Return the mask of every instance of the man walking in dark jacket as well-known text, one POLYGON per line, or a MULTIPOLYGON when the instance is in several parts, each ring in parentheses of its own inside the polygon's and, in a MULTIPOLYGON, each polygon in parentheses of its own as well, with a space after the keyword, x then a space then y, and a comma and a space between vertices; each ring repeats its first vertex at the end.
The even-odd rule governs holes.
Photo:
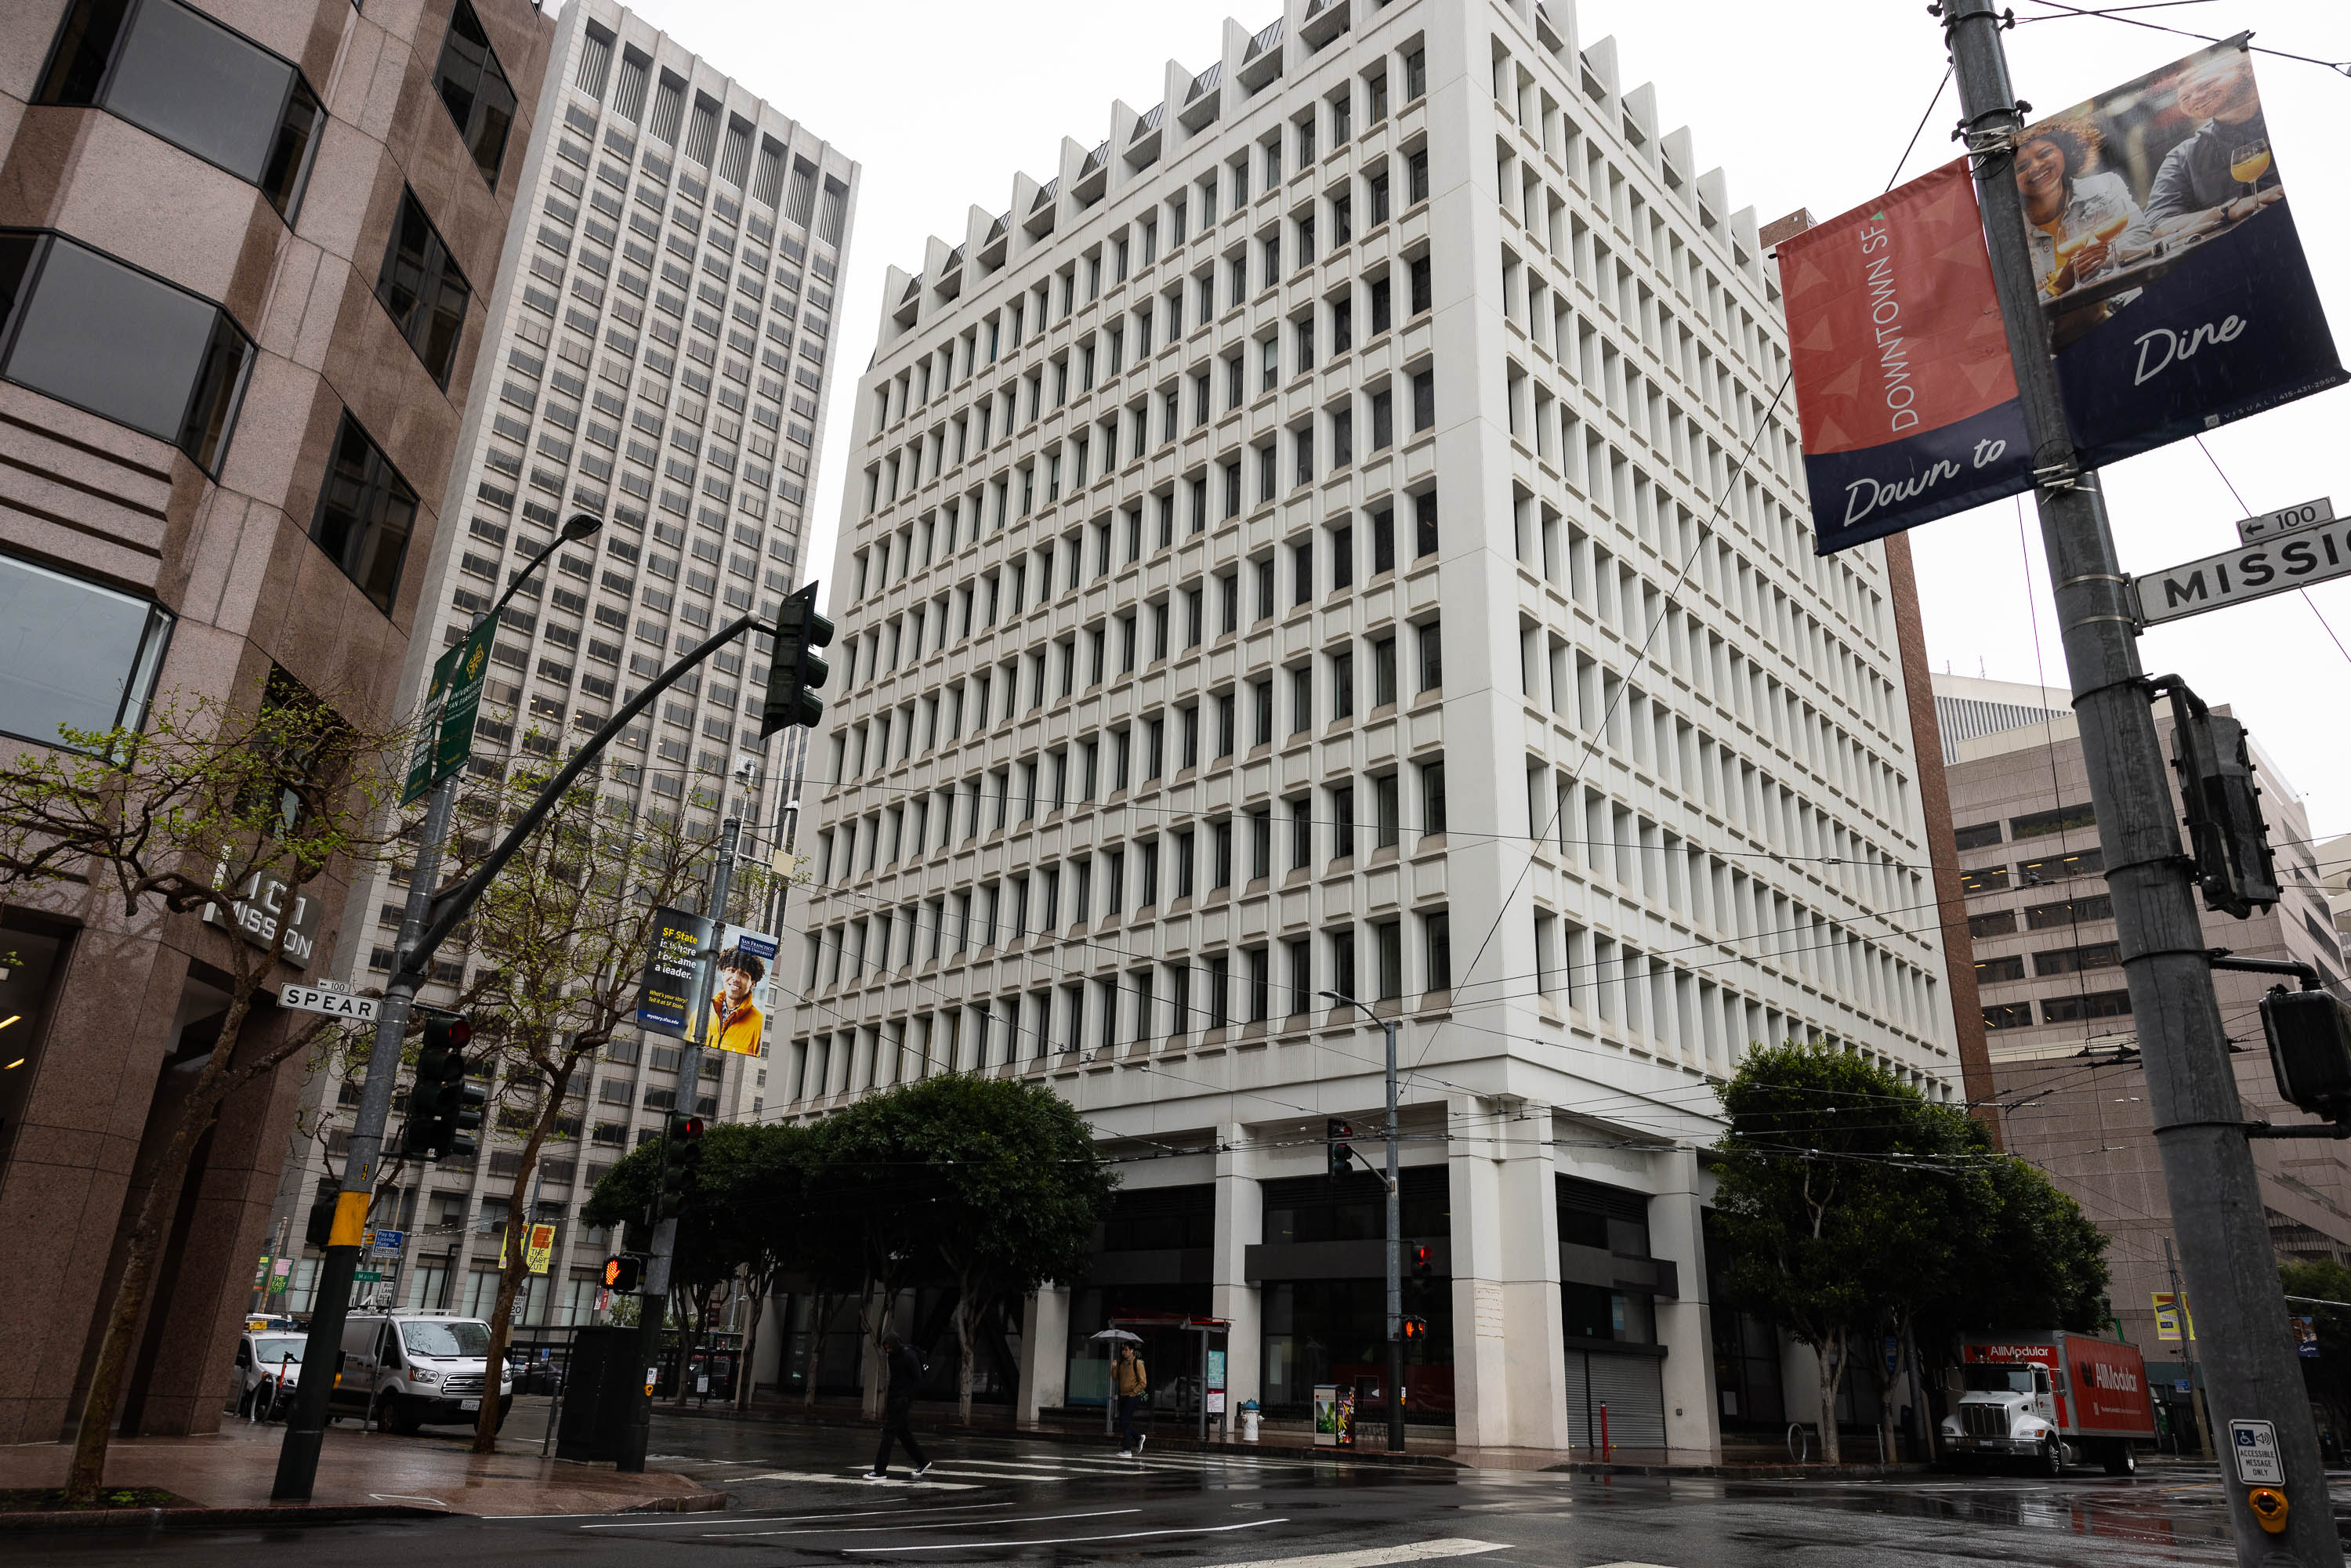
POLYGON ((873 1468, 863 1479, 886 1481, 893 1438, 904 1445, 913 1465, 912 1476, 919 1478, 930 1469, 930 1463, 910 1430, 909 1416, 925 1367, 914 1351, 894 1331, 885 1335, 883 1345, 888 1375, 881 1440, 873 1468))

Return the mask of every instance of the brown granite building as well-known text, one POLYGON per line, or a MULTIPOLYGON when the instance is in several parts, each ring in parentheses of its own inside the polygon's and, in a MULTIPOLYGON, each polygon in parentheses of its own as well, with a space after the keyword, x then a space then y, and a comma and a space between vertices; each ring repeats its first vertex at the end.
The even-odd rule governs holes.
MULTIPOLYGON (((0 0, 0 745, 21 749, 76 727, 137 722, 158 694, 251 691, 273 668, 376 719, 391 710, 499 265, 553 24, 523 0, 0 0)), ((131 922, 94 895, 0 905, 0 1233, 10 1354, 0 1365, 0 1442, 47 1441, 72 1424, 94 1354, 118 1243, 180 1085, 193 1076, 224 1007, 218 932, 181 917, 131 922)), ((124 1430, 179 1434, 215 1426, 301 1074, 299 1061, 227 1103, 184 1183, 123 1410, 124 1430)), ((284 979, 347 966, 337 888, 324 889, 309 958, 284 979)), ((284 1027, 264 1015, 246 1038, 284 1027)))

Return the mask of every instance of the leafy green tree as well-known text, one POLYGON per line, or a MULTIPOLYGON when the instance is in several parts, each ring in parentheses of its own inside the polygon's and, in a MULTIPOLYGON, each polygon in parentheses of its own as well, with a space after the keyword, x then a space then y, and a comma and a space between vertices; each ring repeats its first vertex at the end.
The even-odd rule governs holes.
MULTIPOLYGON (((887 1333, 899 1292, 938 1267, 935 1246, 943 1174, 925 1156, 923 1117, 901 1088, 869 1094, 818 1122, 809 1184, 809 1205, 822 1220, 810 1228, 807 1257, 811 1271, 836 1290, 858 1292, 862 1342, 872 1347, 887 1333)), ((878 1379, 868 1377, 864 1402, 868 1415, 878 1412, 883 1391, 878 1379)))
MULTIPOLYGON (((680 1326, 681 1369, 687 1368, 718 1286, 745 1274, 747 1286, 763 1295, 791 1253, 803 1212, 801 1194, 810 1135, 803 1128, 719 1122, 706 1129, 695 1188, 679 1217, 670 1281, 670 1301, 680 1326)), ((642 1230, 660 1177, 662 1145, 657 1139, 633 1150, 601 1178, 581 1213, 582 1223, 601 1228, 625 1225, 642 1230)), ((685 1402, 686 1379, 682 1374, 674 1388, 678 1404, 685 1402)))
POLYGON ((1986 1212, 1969 1229, 1955 1266, 1959 1286, 1928 1303, 1917 1320, 1920 1342, 1948 1352, 1952 1341, 1964 1334, 1997 1334, 2054 1327, 2079 1333, 2099 1332, 2110 1275, 2104 1255, 2109 1239, 2044 1172, 2019 1158, 1999 1155, 1981 1123, 1968 1120, 1969 1147, 1977 1153, 1991 1189, 1986 1212))
POLYGON ((1101 1160, 1088 1125, 1071 1104, 1040 1084, 957 1074, 929 1079, 890 1092, 914 1140, 903 1152, 905 1168, 923 1168, 931 1201, 925 1216, 931 1247, 957 1290, 954 1318, 959 1351, 958 1409, 961 1419, 970 1419, 978 1328, 999 1304, 1051 1280, 1071 1280, 1080 1272, 1118 1178, 1101 1160))
POLYGON ((228 977, 228 1000, 212 1047, 185 1089, 124 1238, 122 1260, 76 1431, 66 1490, 68 1502, 88 1503, 97 1498, 133 1345, 191 1157, 228 1098, 340 1030, 323 1019, 264 1043, 245 1039, 255 1001, 285 977, 280 964, 312 965, 286 952, 276 920, 264 915, 254 890, 278 883, 285 909, 321 896, 320 879, 354 877, 383 845, 368 831, 395 781, 389 769, 407 750, 398 728, 370 727, 279 674, 221 698, 165 693, 141 728, 65 729, 50 746, 0 742, 0 892, 18 898, 116 905, 124 923, 171 922, 174 935, 228 977))
MULTIPOLYGON (((1732 1295, 1816 1350, 1823 1413, 1832 1412, 1845 1364, 1861 1343, 1881 1400, 1881 1439, 1892 1453, 1892 1392, 1900 1373, 1876 1347, 1888 1338, 1928 1372, 1946 1364, 1959 1333, 2095 1327, 2106 1279, 2104 1236, 2042 1172, 1992 1148, 1987 1130, 1956 1107, 1936 1103, 1851 1051, 1794 1043, 1752 1052, 1719 1094, 1729 1122, 1717 1200, 1732 1295)), ((1833 1414, 1822 1420, 1823 1458, 1842 1458, 1833 1414)))
POLYGON ((730 1221, 743 1231, 737 1242, 740 1284, 748 1294, 749 1309, 737 1382, 737 1407, 748 1409, 751 1392, 750 1372, 765 1307, 783 1272, 797 1265, 808 1226, 807 1186, 814 1134, 808 1128, 792 1124, 760 1126, 756 1157, 747 1163, 737 1184, 739 1207, 730 1221))
POLYGON ((1844 1372, 1858 1342, 1876 1340, 1891 1316, 1915 1310, 1915 1293, 1938 1290, 1951 1265, 1947 1233, 1953 1221, 1952 1171, 1932 1158, 1941 1126, 1922 1121, 1923 1099, 1855 1052, 1794 1042, 1753 1051, 1718 1092, 1728 1119, 1717 1199, 1720 1234, 1729 1250, 1729 1288, 1740 1305, 1780 1324, 1815 1352, 1818 1368, 1823 1458, 1834 1464, 1842 1458, 1834 1411, 1844 1372))

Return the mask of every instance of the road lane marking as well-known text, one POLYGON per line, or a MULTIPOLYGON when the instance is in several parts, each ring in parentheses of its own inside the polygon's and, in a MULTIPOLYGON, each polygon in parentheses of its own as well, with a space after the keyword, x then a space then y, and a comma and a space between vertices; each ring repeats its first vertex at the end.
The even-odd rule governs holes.
MULTIPOLYGON (((1503 1549, 1505 1544, 1468 1538, 1440 1538, 1418 1542, 1253 1562, 1219 1564, 1217 1568, 1378 1568, 1383 1565, 1479 1554, 1503 1549)), ((1619 1563, 1609 1568, 1648 1568, 1644 1564, 1619 1563)))
MULTIPOLYGON (((882 1484, 866 1482, 861 1474, 840 1474, 808 1472, 772 1471, 757 1475, 731 1479, 738 1482, 765 1481, 786 1481, 829 1485, 853 1486, 882 1484)), ((977 1490, 977 1485, 931 1481, 925 1479, 910 1483, 937 1490, 977 1490)), ((898 1484, 910 1484, 893 1476, 891 1480, 898 1484)))
POLYGON ((1227 1532, 1287 1522, 1287 1518, 1272 1518, 1218 1526, 1163 1529, 1081 1537, 1029 1539, 1015 1539, 999 1542, 964 1542, 946 1543, 841 1549, 844 1555, 998 1549, 1019 1549, 1049 1544, 1089 1543, 1159 1537, 1227 1532))
MULTIPOLYGON (((773 1531, 737 1531, 705 1532, 706 1538, 737 1538, 753 1536, 779 1536, 865 1532, 902 1530, 905 1531, 967 1528, 973 1521, 947 1521, 918 1525, 901 1525, 891 1523, 829 1529, 812 1529, 773 1531)), ((990 1525, 1097 1518, 1139 1513, 1139 1507, 1082 1512, 998 1519, 983 1521, 990 1525)))
MULTIPOLYGON (((1018 1506, 1009 1501, 860 1511, 835 1511, 827 1512, 779 1515, 766 1513, 747 1513, 736 1519, 737 1523, 777 1523, 886 1516, 895 1518, 912 1514, 987 1511, 1018 1506)), ((678 1528, 694 1521, 679 1518, 637 1520, 580 1526, 583 1529, 678 1528)), ((498 1516, 522 1518, 535 1516, 498 1516)))

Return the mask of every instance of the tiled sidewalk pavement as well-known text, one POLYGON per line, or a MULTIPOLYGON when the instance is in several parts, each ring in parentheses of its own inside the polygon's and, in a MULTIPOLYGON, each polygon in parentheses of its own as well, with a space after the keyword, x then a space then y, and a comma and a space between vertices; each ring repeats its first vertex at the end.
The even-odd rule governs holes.
MULTIPOLYGON (((625 1476, 606 1466, 540 1458, 545 1401, 517 1402, 496 1455, 475 1456, 458 1430, 411 1437, 365 1431, 349 1418, 329 1427, 310 1503, 314 1507, 396 1507, 485 1516, 609 1512, 645 1507, 695 1509, 719 1506, 718 1495, 681 1476, 656 1470, 625 1476)), ((114 1440, 105 1474, 109 1486, 164 1489, 207 1509, 267 1508, 285 1427, 225 1418, 219 1435, 184 1438, 114 1440)), ((0 1489, 59 1487, 68 1470, 69 1449, 64 1443, 0 1447, 0 1489)))

